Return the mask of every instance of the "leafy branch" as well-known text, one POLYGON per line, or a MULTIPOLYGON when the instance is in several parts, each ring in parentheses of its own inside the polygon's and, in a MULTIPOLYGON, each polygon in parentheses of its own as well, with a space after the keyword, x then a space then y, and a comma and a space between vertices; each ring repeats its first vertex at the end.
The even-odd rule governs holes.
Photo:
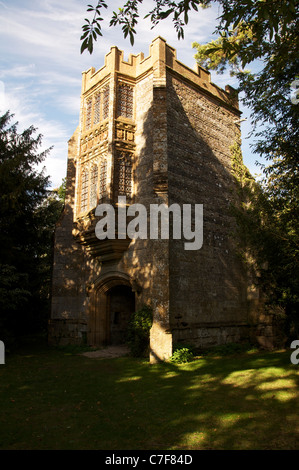
MULTIPOLYGON (((156 0, 154 8, 143 18, 150 18, 152 25, 152 29, 162 20, 172 15, 172 20, 179 39, 184 37, 184 26, 188 24, 189 17, 188 15, 191 10, 198 11, 198 7, 204 8, 208 7, 213 0, 182 0, 178 1, 168 0, 156 0)), ((127 0, 117 11, 113 11, 109 26, 121 25, 124 37, 125 38, 129 37, 131 45, 133 45, 136 32, 136 27, 139 17, 138 5, 143 3, 143 0, 127 0)), ((85 23, 82 27, 83 33, 81 37, 82 44, 81 47, 81 54, 87 49, 91 55, 93 51, 94 40, 95 42, 98 36, 102 36, 101 22, 103 19, 101 16, 101 8, 108 8, 104 0, 99 0, 96 6, 88 5, 87 12, 94 12, 94 16, 92 20, 85 18, 85 23)))
POLYGON ((89 12, 94 11, 94 16, 91 22, 88 18, 85 18, 85 23, 82 27, 83 33, 80 39, 81 39, 82 43, 81 48, 81 54, 87 49, 91 55, 93 51, 93 45, 94 41, 96 41, 98 36, 102 36, 101 22, 103 19, 101 16, 101 8, 108 8, 107 4, 102 0, 98 0, 96 7, 89 4, 87 10, 89 12))

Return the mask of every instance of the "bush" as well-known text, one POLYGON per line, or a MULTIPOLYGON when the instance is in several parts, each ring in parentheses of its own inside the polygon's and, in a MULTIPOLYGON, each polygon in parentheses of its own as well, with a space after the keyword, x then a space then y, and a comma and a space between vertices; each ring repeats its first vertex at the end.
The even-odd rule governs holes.
POLYGON ((176 349, 172 355, 170 359, 171 362, 176 363, 185 363, 190 362, 192 361, 194 357, 193 353, 190 349, 186 347, 181 347, 183 348, 176 349))
POLYGON ((150 329, 152 325, 152 310, 148 305, 144 305, 141 309, 132 314, 128 327, 127 338, 127 343, 130 349, 131 353, 134 357, 144 357, 149 351, 149 347, 150 329))

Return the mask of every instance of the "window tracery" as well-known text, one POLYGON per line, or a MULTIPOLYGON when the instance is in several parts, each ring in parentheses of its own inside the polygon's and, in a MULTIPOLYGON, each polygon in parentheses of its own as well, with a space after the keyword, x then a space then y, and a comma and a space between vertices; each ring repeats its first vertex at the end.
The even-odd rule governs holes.
POLYGON ((131 199, 132 193, 132 175, 133 177, 132 168, 132 155, 128 152, 117 152, 116 171, 116 188, 118 195, 123 195, 131 199))
POLYGON ((103 120, 107 119, 109 115, 109 97, 110 89, 108 84, 102 89, 101 89, 93 95, 87 98, 85 102, 86 103, 85 114, 85 129, 88 130, 99 123, 103 120))
POLYGON ((98 179, 98 166, 97 164, 93 164, 91 168, 90 175, 90 193, 89 208, 91 209, 97 206, 97 199, 98 179))
POLYGON ((80 211, 83 212, 87 210, 88 204, 88 183, 89 175, 87 169, 83 169, 81 179, 81 198, 80 211))
POLYGON ((92 117, 92 98, 89 98, 86 103, 86 121, 85 126, 86 124, 86 129, 89 129, 91 127, 92 117))
POLYGON ((103 94, 103 118, 104 120, 108 118, 109 114, 109 91, 110 89, 108 84, 104 89, 103 94))
POLYGON ((118 94, 117 111, 117 115, 120 116, 126 117, 130 119, 133 119, 133 87, 127 84, 123 83, 119 83, 118 86, 118 91, 117 96, 118 94))
POLYGON ((94 108, 94 125, 100 122, 101 114, 101 94, 100 92, 95 95, 94 108))
POLYGON ((100 178, 99 193, 99 197, 100 199, 106 195, 107 193, 107 161, 105 158, 101 161, 100 168, 100 178))

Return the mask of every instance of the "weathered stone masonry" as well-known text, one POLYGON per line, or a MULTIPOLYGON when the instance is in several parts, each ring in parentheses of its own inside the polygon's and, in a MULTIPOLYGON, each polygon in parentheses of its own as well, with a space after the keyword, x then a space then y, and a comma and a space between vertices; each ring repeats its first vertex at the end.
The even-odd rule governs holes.
POLYGON ((124 61, 123 52, 113 46, 105 58, 105 65, 97 71, 93 68, 83 73, 80 118, 79 126, 69 142, 66 202, 64 211, 56 229, 51 318, 49 324, 49 341, 62 344, 87 342, 92 345, 99 346, 123 341, 126 323, 131 311, 147 303, 153 307, 154 320, 151 332, 151 361, 170 358, 174 342, 183 341, 202 347, 244 340, 254 336, 259 320, 259 305, 258 292, 252 290, 244 267, 237 254, 232 235, 235 223, 228 209, 234 198, 235 183, 232 175, 230 146, 240 141, 239 113, 237 96, 231 86, 223 90, 210 82, 210 73, 198 66, 195 72, 177 60, 175 50, 160 36, 151 43, 149 56, 145 58, 143 54, 130 55, 128 61, 124 61), (183 240, 140 240, 98 240, 95 235, 95 206, 104 202, 116 205, 118 195, 126 195, 128 203, 142 203, 149 210, 150 204, 204 204, 204 246, 198 251, 184 251, 183 240))

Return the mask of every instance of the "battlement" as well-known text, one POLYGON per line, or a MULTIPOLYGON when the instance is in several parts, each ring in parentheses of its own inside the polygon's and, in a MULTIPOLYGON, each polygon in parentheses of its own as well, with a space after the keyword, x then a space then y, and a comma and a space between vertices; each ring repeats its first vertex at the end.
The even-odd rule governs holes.
POLYGON ((124 60, 124 52, 115 46, 111 47, 110 51, 105 57, 105 64, 97 71, 93 67, 83 73, 82 82, 82 95, 91 91, 91 89, 100 83, 104 84, 109 78, 112 73, 122 76, 129 80, 136 82, 145 76, 152 73, 154 81, 154 86, 166 86, 166 76, 168 72, 178 75, 181 78, 199 88, 206 93, 215 97, 235 108, 238 109, 238 99, 237 92, 232 87, 228 86, 224 90, 211 82, 211 77, 210 72, 197 64, 194 70, 184 64, 177 59, 176 49, 167 44, 166 40, 159 36, 153 40, 149 48, 149 55, 145 58, 143 51, 136 55, 130 53, 127 61, 124 60))

